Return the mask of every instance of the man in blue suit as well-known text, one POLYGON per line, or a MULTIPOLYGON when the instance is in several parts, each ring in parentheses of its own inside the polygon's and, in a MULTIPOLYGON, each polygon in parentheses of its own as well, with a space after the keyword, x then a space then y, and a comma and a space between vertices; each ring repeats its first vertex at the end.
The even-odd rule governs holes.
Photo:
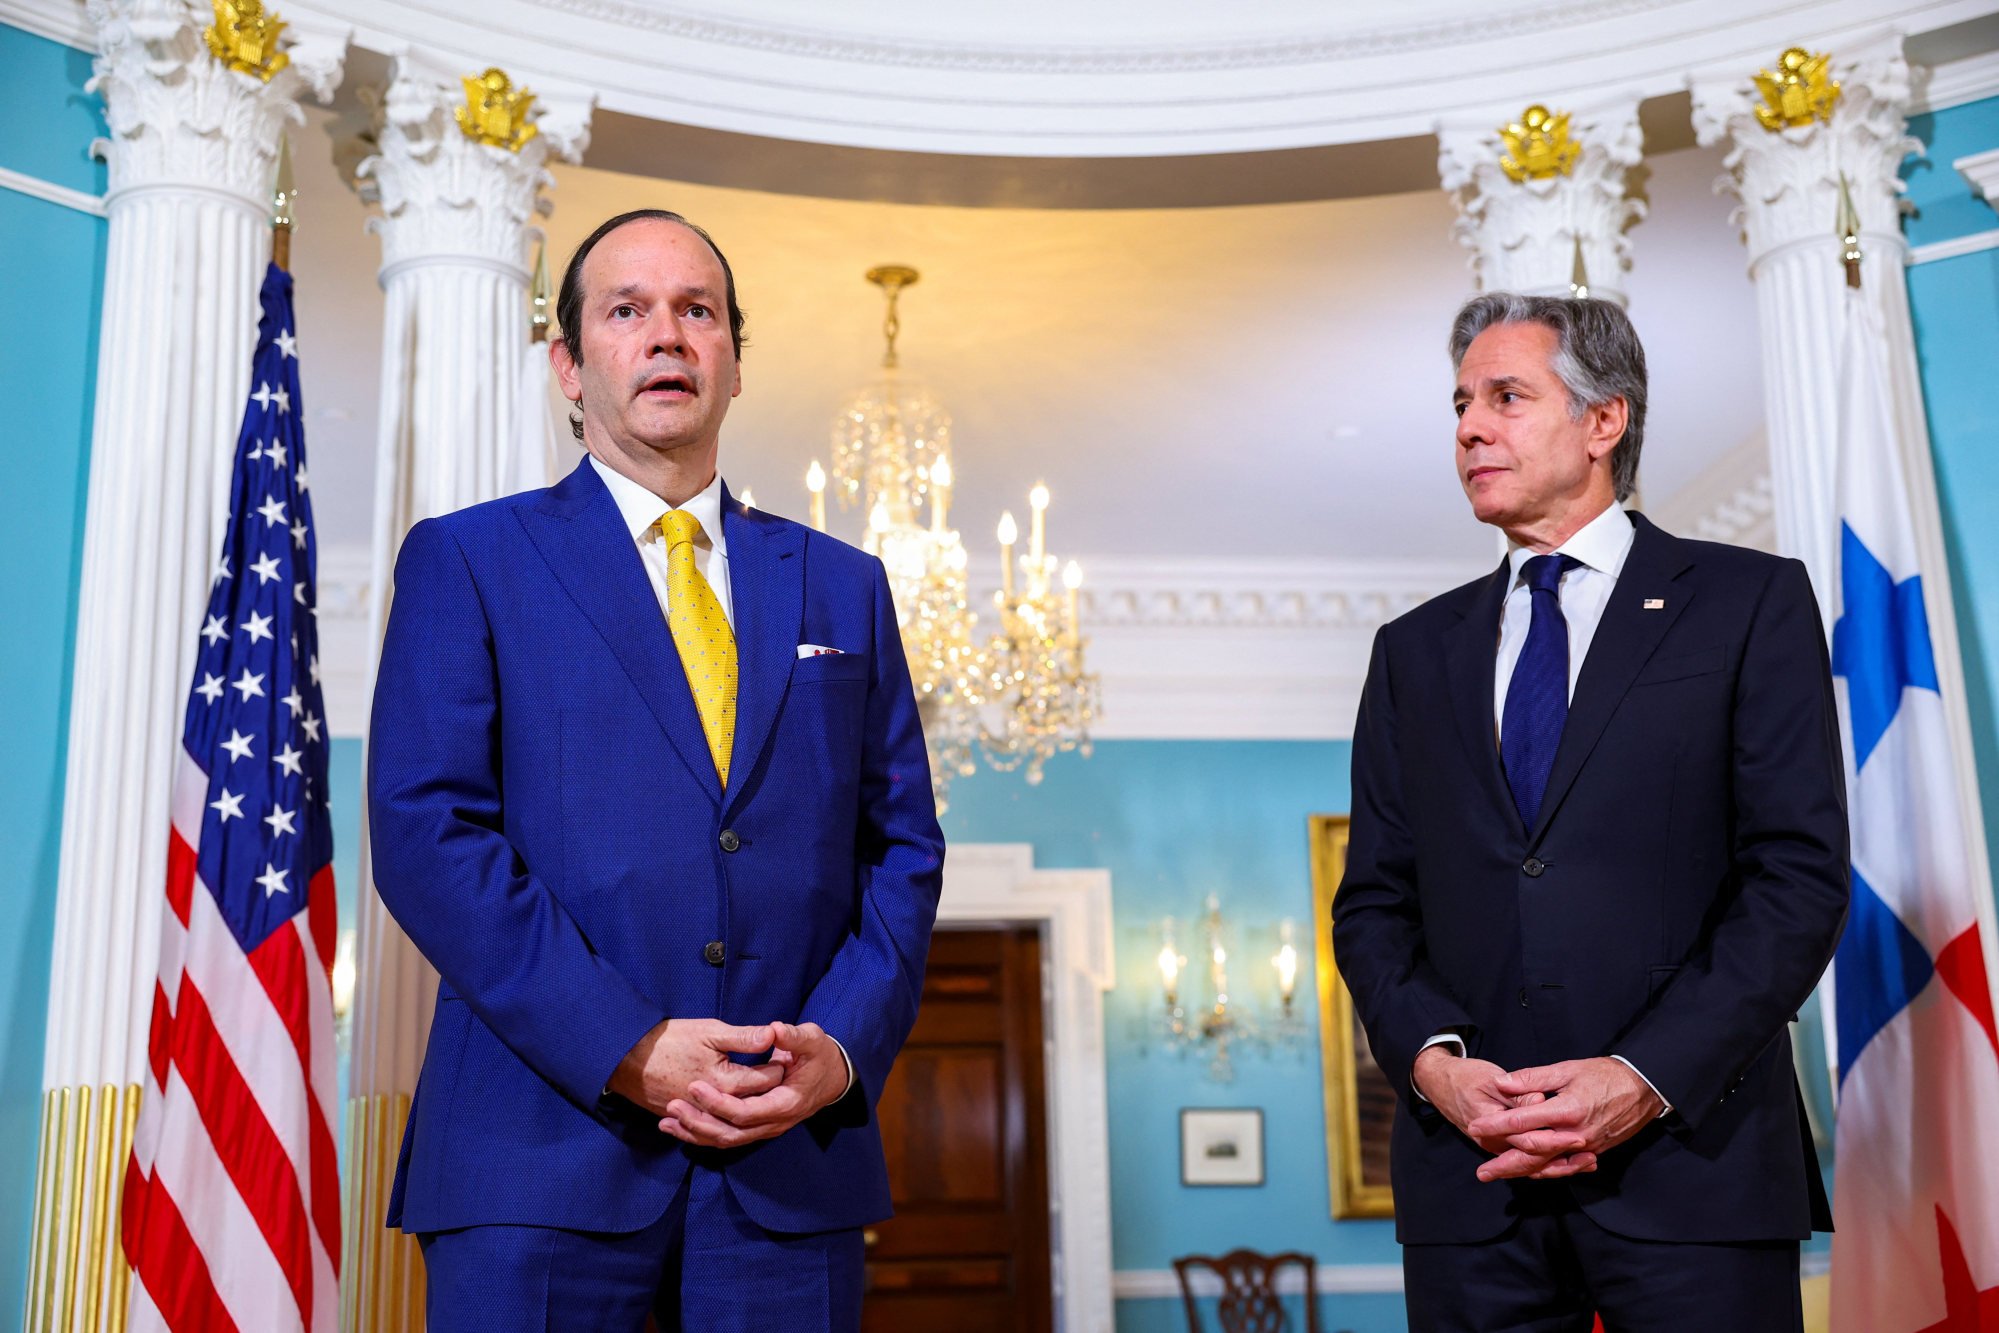
POLYGON ((1831 1223, 1796 1084, 1786 1026, 1831 958, 1848 906, 1847 819, 1835 705, 1819 611, 1802 565, 1745 549, 1675 538, 1622 507, 1635 486, 1648 390, 1642 346, 1615 304, 1494 293, 1466 304, 1452 332, 1457 471, 1477 518, 1504 531, 1509 553, 1492 574, 1420 606, 1379 633, 1355 731, 1350 859, 1334 905, 1334 949, 1375 1055, 1403 1099, 1392 1129, 1391 1171, 1413 1333, 1586 1333, 1598 1311, 1610 1333, 1800 1329, 1799 1239, 1831 1223))
POLYGON ((611 218, 580 246, 564 275, 552 358, 588 457, 560 484, 417 524, 402 545, 375 698, 370 761, 372 857, 381 898, 441 976, 435 1015, 387 1218, 422 1240, 431 1330, 589 1329, 850 1330, 859 1326, 863 1227, 891 1212, 874 1105, 915 1016, 940 886, 943 851, 916 708, 883 566, 848 545, 733 501, 716 470, 721 424, 740 382, 741 317, 730 267, 706 234, 672 213, 647 211, 611 218))

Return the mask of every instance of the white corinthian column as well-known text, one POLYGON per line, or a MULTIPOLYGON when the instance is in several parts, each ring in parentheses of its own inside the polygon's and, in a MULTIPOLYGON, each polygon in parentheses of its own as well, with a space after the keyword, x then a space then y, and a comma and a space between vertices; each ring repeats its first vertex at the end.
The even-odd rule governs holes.
POLYGON ((1628 229, 1644 216, 1645 205, 1627 194, 1627 175, 1642 159, 1642 140, 1635 97, 1592 104, 1571 112, 1558 104, 1528 109, 1566 117, 1566 133, 1549 129, 1534 152, 1531 122, 1540 120, 1525 111, 1502 128, 1499 115, 1439 125, 1439 177, 1458 205, 1457 238, 1471 251, 1480 289, 1538 295, 1571 296, 1579 253, 1589 295, 1627 305, 1622 276, 1631 266, 1628 229))
MULTIPOLYGON (((1906 285, 1907 246, 1898 226, 1901 161, 1923 145, 1906 133, 1911 84, 1899 34, 1888 33, 1832 54, 1829 76, 1841 86, 1829 118, 1768 131, 1755 115, 1760 99, 1746 73, 1694 81, 1694 123, 1702 144, 1729 143, 1725 184, 1741 198, 1738 213, 1756 293, 1763 355, 1772 491, 1779 551, 1806 563, 1829 629, 1835 596, 1840 519, 1835 485, 1840 356, 1847 296, 1842 237, 1836 233, 1843 177, 1859 222, 1863 300, 1874 307, 1885 344, 1878 361, 1887 366, 1895 433, 1908 486, 1925 606, 1960 797, 1967 861, 1976 884, 1991 883, 1957 624, 1906 285)), ((1999 937, 1983 932, 1988 974, 1999 975, 1999 937)))
MULTIPOLYGON (((370 606, 370 645, 379 645, 388 610, 395 555, 408 528, 420 520, 547 482, 544 459, 523 449, 528 411, 522 388, 530 335, 529 264, 536 217, 551 210, 539 192, 554 182, 544 166, 551 155, 578 162, 587 144, 591 102, 583 98, 536 100, 533 136, 502 146, 477 140, 461 128, 458 112, 467 102, 464 85, 405 54, 376 113, 379 152, 359 166, 364 198, 382 209, 369 225, 382 239, 381 283, 386 296, 370 606)), ((414 1244, 382 1226, 388 1190, 426 1039, 437 978, 384 908, 375 892, 364 836, 358 916, 359 946, 348 1112, 349 1191, 342 1327, 349 1329, 413 1329, 422 1327, 422 1269, 414 1244)))
POLYGON ((171 788, 196 639, 217 553, 229 460, 245 405, 261 275, 269 254, 271 203, 279 140, 305 91, 328 97, 344 62, 345 32, 291 27, 287 65, 269 78, 225 67, 203 38, 211 6, 182 0, 89 0, 98 49, 91 88, 103 97, 111 136, 97 146, 109 161, 108 230, 45 1054, 43 1115, 26 1329, 123 1328, 128 1281, 115 1223, 148 1040, 164 893, 171 788))

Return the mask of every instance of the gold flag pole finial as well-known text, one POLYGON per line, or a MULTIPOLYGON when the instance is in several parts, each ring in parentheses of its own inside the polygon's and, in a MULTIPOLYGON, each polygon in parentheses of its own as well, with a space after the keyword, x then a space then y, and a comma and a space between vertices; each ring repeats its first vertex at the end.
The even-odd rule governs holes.
POLYGON ((1802 47, 1793 47, 1782 52, 1774 69, 1761 70, 1751 77, 1764 102, 1753 110, 1762 128, 1772 133, 1811 125, 1815 121, 1830 122, 1842 92, 1841 85, 1830 77, 1830 54, 1814 54, 1802 47))
POLYGON ((1584 148, 1570 130, 1570 112, 1553 112, 1544 105, 1537 104, 1527 107, 1518 122, 1499 127, 1497 131, 1503 146, 1499 164, 1508 178, 1519 185, 1528 181, 1571 175, 1584 148))
POLYGON ((1843 171, 1840 176, 1840 195, 1838 219, 1835 230, 1843 242, 1842 262, 1845 268, 1846 286, 1857 290, 1862 285, 1861 266, 1863 255, 1859 238, 1861 224, 1850 191, 1848 179, 1843 171))
POLYGON ((525 87, 516 87, 506 73, 498 68, 489 68, 481 74, 462 78, 466 99, 455 111, 457 123, 466 137, 478 142, 516 153, 539 133, 531 117, 536 95, 525 87))
POLYGON ((279 268, 289 270, 290 244, 294 220, 292 205, 297 196, 289 147, 289 135, 281 135, 272 213, 273 242, 272 261, 279 268))
POLYGON ((1590 294, 1587 270, 1580 235, 1574 236, 1572 272, 1570 283, 1571 299, 1579 300, 1588 298, 1590 294))
POLYGON ((537 244, 531 291, 531 343, 545 343, 549 337, 551 323, 549 310, 550 300, 550 282, 546 259, 546 244, 544 240, 537 244))

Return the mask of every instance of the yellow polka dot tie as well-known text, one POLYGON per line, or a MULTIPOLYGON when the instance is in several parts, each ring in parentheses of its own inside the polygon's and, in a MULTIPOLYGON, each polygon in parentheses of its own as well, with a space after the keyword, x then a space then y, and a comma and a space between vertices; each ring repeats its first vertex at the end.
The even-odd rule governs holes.
POLYGON ((736 644, 731 626, 714 591, 697 566, 695 544, 703 530, 697 518, 683 510, 669 510, 658 523, 667 548, 670 630, 691 689, 721 784, 726 788, 735 727, 738 672, 736 644))

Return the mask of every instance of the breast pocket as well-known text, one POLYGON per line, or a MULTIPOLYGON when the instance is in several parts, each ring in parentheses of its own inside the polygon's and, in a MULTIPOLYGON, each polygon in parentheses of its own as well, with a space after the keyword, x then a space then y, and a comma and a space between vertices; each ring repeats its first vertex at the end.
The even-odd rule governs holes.
POLYGON ((1657 684, 1716 673, 1724 670, 1727 664, 1726 653, 1722 647, 1716 646, 1691 652, 1677 653, 1656 659, 1648 664, 1636 678, 1635 685, 1657 684))
POLYGON ((792 686, 819 684, 864 683, 869 679, 871 663, 867 654, 851 652, 827 654, 797 659, 794 663, 791 679, 792 686))

